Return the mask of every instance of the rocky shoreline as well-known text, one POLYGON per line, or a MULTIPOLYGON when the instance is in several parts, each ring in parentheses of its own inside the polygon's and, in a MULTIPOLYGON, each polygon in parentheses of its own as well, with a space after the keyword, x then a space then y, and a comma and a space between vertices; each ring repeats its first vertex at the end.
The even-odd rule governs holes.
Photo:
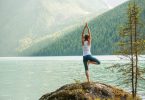
MULTIPOLYGON (((49 93, 43 95, 39 100, 132 100, 131 97, 131 93, 127 92, 123 90, 112 86, 97 82, 93 82, 89 83, 86 82, 82 83, 74 83, 65 85, 53 92, 49 93)), ((136 100, 141 100, 139 99, 138 99, 136 100)))

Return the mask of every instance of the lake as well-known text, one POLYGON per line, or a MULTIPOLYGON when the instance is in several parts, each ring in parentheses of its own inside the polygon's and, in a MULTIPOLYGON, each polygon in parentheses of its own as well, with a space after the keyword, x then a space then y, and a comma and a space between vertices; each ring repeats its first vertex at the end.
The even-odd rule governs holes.
MULTIPOLYGON (((57 57, 0 57, 0 100, 38 100, 43 94, 54 91, 55 90, 63 85, 76 82, 74 80, 78 80, 82 82, 86 81, 85 72, 81 56, 59 56, 61 57, 55 56, 57 57)), ((122 81, 118 79, 120 75, 119 73, 113 72, 105 68, 119 62, 123 63, 126 62, 119 59, 118 56, 97 56, 97 58, 101 61, 101 65, 90 65, 89 68, 90 75, 91 79, 91 81, 95 81, 105 83, 116 86, 117 84, 121 82, 122 81)), ((143 87, 138 89, 138 94, 145 100, 145 89, 144 82, 142 82, 143 87)), ((145 67, 145 60, 144 58, 140 58, 140 64, 145 67)), ((132 91, 131 90, 128 86, 122 85, 120 87, 128 91, 132 91)))

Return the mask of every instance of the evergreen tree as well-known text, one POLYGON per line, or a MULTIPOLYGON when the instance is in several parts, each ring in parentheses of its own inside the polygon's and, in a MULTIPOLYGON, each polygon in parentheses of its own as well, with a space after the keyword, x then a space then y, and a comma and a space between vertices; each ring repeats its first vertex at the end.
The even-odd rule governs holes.
POLYGON ((129 62, 128 63, 121 65, 122 64, 117 64, 112 67, 114 67, 118 69, 118 72, 121 72, 123 76, 122 78, 123 78, 125 84, 127 84, 131 85, 132 89, 132 96, 133 100, 136 100, 137 90, 138 84, 139 84, 138 80, 143 79, 142 74, 145 73, 145 67, 144 69, 139 66, 138 59, 139 55, 143 54, 143 53, 145 50, 145 36, 141 31, 143 27, 141 24, 140 19, 140 9, 138 5, 134 2, 129 3, 128 8, 128 19, 126 23, 124 24, 119 33, 120 37, 120 42, 118 43, 119 47, 120 47, 118 52, 116 53, 124 56, 122 57, 129 60, 129 62))

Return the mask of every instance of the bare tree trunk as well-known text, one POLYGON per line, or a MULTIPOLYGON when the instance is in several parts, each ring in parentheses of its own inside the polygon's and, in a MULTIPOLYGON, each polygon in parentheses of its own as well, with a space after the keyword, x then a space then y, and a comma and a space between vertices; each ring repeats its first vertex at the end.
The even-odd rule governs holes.
POLYGON ((137 88, 138 78, 137 80, 138 76, 138 50, 137 37, 137 19, 136 15, 137 17, 136 13, 135 2, 134 3, 134 7, 133 8, 135 13, 134 14, 134 27, 135 37, 134 42, 135 40, 134 44, 135 42, 135 98, 136 100, 137 88))
POLYGON ((132 26, 132 22, 131 13, 132 15, 131 9, 132 11, 131 7, 129 7, 129 11, 130 23, 130 30, 131 28, 130 37, 130 42, 131 40, 130 44, 131 48, 130 46, 131 54, 131 59, 132 73, 132 96, 134 100, 134 63, 133 50, 133 36, 132 32, 133 34, 132 26))

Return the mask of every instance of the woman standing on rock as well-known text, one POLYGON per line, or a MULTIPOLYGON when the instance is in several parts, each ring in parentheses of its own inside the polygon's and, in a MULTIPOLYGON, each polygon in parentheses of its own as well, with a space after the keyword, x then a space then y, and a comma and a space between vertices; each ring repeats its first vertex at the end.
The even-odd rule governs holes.
POLYGON ((92 58, 91 51, 91 33, 87 23, 86 24, 83 30, 82 35, 82 41, 83 55, 83 61, 85 69, 86 77, 87 77, 87 81, 90 82, 89 76, 88 67, 90 63, 93 64, 100 64, 100 61, 97 59, 93 57, 92 58), (88 34, 84 36, 84 32, 87 27, 88 33, 88 34))

